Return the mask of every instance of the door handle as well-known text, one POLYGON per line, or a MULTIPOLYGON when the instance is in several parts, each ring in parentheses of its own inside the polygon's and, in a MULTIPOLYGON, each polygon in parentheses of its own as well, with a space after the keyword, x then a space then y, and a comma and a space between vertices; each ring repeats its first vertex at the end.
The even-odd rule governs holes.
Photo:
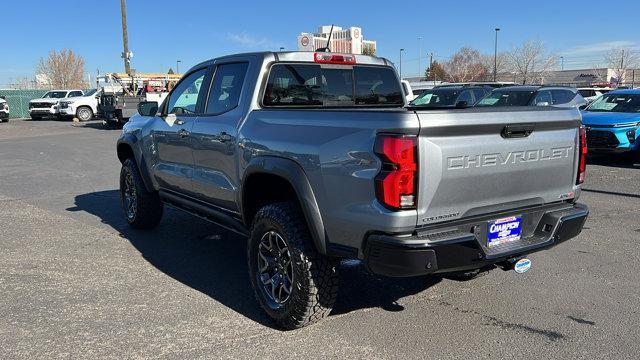
POLYGON ((179 125, 184 125, 185 123, 185 121, 178 119, 177 119, 174 124, 179 125))
POLYGON ((521 138, 528 137, 534 130, 534 124, 524 124, 522 125, 509 125, 505 126, 500 135, 504 138, 521 138))
POLYGON ((219 138, 220 142, 227 142, 232 140, 232 136, 224 131, 219 134, 219 138))
POLYGON ((182 129, 178 132, 178 136, 181 138, 185 138, 189 136, 190 134, 190 132, 184 129, 182 129))

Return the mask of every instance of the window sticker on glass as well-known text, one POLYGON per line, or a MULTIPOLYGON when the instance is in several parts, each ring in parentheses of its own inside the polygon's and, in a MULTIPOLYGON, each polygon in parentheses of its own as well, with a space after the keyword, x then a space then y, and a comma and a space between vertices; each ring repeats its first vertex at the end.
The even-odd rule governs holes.
POLYGON ((499 98, 495 98, 487 97, 489 98, 484 98, 480 100, 479 104, 484 105, 493 105, 499 101, 501 99, 499 98))

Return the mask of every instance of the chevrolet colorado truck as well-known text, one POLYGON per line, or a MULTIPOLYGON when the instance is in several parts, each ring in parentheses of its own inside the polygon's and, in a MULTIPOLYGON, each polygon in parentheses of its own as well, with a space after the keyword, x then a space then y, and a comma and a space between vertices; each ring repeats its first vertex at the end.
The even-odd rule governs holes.
POLYGON ((449 273, 471 278, 481 269, 497 265, 523 272, 532 264, 524 255, 556 245, 580 234, 589 209, 577 202, 585 174, 586 142, 579 111, 574 108, 533 107, 436 109, 425 106, 407 107, 401 84, 392 63, 382 57, 318 52, 268 52, 227 56, 204 62, 190 69, 160 106, 157 102, 140 102, 137 114, 125 125, 117 143, 117 155, 121 162, 120 185, 121 203, 126 220, 133 228, 150 229, 159 224, 165 204, 191 213, 248 237, 247 256, 249 277, 259 304, 277 325, 288 330, 321 320, 332 308, 338 291, 338 266, 342 259, 359 259, 371 273, 394 277, 449 273))

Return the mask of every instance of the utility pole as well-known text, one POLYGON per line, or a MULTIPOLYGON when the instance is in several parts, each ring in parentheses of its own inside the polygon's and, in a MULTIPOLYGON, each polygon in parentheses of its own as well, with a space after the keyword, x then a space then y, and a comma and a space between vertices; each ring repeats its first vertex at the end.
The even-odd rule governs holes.
POLYGON ((418 36, 419 49, 418 66, 418 76, 421 77, 421 54, 422 56, 421 43, 422 37, 420 36, 418 36))
POLYGON ((130 57, 128 45, 127 23, 126 16, 126 0, 121 0, 121 14, 122 22, 123 44, 123 52, 122 56, 124 60, 124 65, 126 74, 129 75, 130 73, 130 57))
POLYGON ((400 55, 399 68, 399 72, 400 78, 402 81, 402 53, 404 52, 404 48, 401 48, 400 51, 400 55))
POLYGON ((494 68, 493 81, 496 82, 497 78, 497 47, 498 37, 498 33, 500 30, 500 28, 495 28, 495 35, 494 54, 494 68))

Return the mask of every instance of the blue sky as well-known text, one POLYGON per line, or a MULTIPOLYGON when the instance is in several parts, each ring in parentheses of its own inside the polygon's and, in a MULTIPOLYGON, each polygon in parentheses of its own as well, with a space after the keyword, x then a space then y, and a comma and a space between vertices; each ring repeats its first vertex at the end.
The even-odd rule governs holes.
MULTIPOLYGON (((170 67, 175 68, 177 59, 181 60, 181 71, 202 60, 229 53, 263 50, 295 49, 297 35, 301 32, 314 32, 319 25, 332 23, 342 27, 361 26, 366 39, 377 40, 379 54, 397 63, 399 48, 405 48, 403 59, 403 73, 418 73, 418 36, 422 36, 423 66, 427 61, 426 52, 433 52, 437 61, 443 61, 462 46, 471 46, 483 53, 493 53, 494 27, 500 27, 499 50, 506 50, 529 39, 541 39, 549 50, 565 57, 565 69, 604 65, 601 54, 610 48, 622 46, 640 48, 640 33, 637 28, 640 0, 616 1, 614 9, 602 1, 539 0, 535 2, 494 0, 490 1, 335 1, 224 1, 186 0, 178 1, 156 0, 152 1, 128 0, 129 45, 134 54, 131 66, 141 72, 165 71, 170 67)), ((32 77, 39 59, 53 49, 71 48, 86 59, 86 71, 94 75, 99 68, 101 72, 122 71, 122 42, 119 0, 62 0, 54 2, 46 0, 12 0, 3 6, 0 53, 0 86, 24 77, 32 77)))

